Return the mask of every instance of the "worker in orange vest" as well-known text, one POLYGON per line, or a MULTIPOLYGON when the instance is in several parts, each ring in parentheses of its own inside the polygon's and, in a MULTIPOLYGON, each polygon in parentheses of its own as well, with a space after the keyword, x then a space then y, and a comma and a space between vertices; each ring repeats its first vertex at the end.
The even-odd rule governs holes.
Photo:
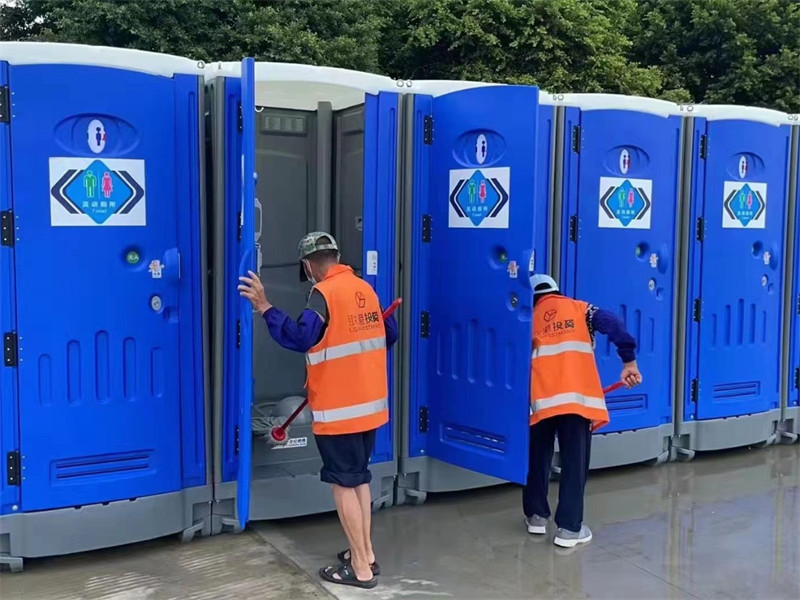
POLYGON ((238 289, 264 318, 271 335, 283 348, 306 353, 308 399, 313 421, 312 429, 323 464, 320 476, 322 481, 331 484, 338 514, 350 546, 338 554, 340 564, 322 568, 319 575, 328 582, 370 589, 375 587, 380 569, 375 559, 371 541, 371 509, 369 460, 373 450, 377 429, 388 422, 387 348, 397 340, 397 323, 392 316, 384 321, 378 297, 371 286, 356 275, 351 267, 339 263, 340 254, 333 236, 323 232, 313 232, 299 242, 300 276, 313 284, 305 309, 296 321, 269 303, 256 273, 242 278, 238 289))
POLYGON ((550 276, 533 274, 530 278, 534 294, 533 327, 533 348, 531 365, 530 444, 529 473, 523 493, 523 502, 527 531, 532 534, 546 535, 550 511, 547 499, 550 474, 556 435, 558 439, 561 464, 561 474, 558 503, 555 519, 557 527, 554 543, 561 547, 569 548, 592 541, 592 532, 583 522, 585 486, 589 468, 592 433, 610 421, 594 356, 594 333, 606 334, 615 346, 623 362, 621 381, 630 389, 643 381, 635 359, 636 343, 617 316, 587 303, 562 296, 555 281, 550 276))

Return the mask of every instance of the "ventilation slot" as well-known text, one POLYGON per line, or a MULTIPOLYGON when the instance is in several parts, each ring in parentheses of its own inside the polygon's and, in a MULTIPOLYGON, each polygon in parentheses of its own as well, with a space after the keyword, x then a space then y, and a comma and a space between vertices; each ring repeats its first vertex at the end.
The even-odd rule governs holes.
POLYGON ((616 415, 620 415, 630 413, 639 413, 645 411, 647 407, 647 395, 637 395, 619 396, 614 394, 606 398, 606 403, 608 411, 616 415))
POLYGON ((713 400, 717 402, 736 402, 743 398, 760 396, 760 382, 744 382, 742 383, 731 383, 714 386, 713 391, 713 400))
POLYGON ((57 482, 72 482, 79 479, 104 478, 134 474, 138 474, 151 469, 151 455, 150 451, 137 452, 91 457, 72 458, 58 461, 53 464, 53 480, 57 482))
POLYGON ((456 444, 469 446, 475 448, 481 448, 488 451, 498 453, 504 453, 506 450, 506 438, 487 432, 448 425, 443 426, 443 441, 456 444))

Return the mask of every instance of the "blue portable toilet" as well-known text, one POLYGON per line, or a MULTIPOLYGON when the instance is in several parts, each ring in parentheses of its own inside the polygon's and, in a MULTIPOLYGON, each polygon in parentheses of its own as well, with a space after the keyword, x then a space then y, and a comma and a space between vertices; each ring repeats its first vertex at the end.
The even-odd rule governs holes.
MULTIPOLYGON (((403 306, 403 330, 400 343, 403 348, 403 380, 402 408, 404 416, 399 461, 399 470, 396 503, 423 503, 429 492, 447 492, 501 484, 505 481, 429 456, 426 446, 425 423, 427 407, 419 405, 412 396, 411 374, 417 359, 412 353, 414 335, 412 325, 415 310, 409 302, 403 306)), ((550 212, 552 208, 554 183, 551 168, 556 140, 555 110, 550 95, 542 92, 539 104, 537 138, 536 189, 533 202, 534 250, 531 259, 533 265, 547 265, 550 258, 550 212)), ((415 93, 436 97, 471 89, 499 86, 493 83, 443 80, 416 80, 400 82, 408 96, 404 105, 405 171, 406 181, 402 212, 405 231, 413 230, 414 213, 412 209, 415 171, 414 161, 415 93)), ((408 297, 417 282, 413 271, 406 269, 402 283, 403 295, 408 297)), ((413 239, 404 239, 403 264, 413 264, 413 239)))
POLYGON ((800 115, 790 115, 789 120, 793 127, 789 189, 790 204, 789 211, 789 238, 787 245, 791 250, 787 255, 788 259, 787 276, 792 282, 791 286, 785 286, 789 297, 785 299, 784 313, 785 323, 784 337, 789 340, 784 349, 785 360, 784 389, 782 396, 782 412, 779 430, 783 441, 792 443, 800 439, 800 213, 797 208, 800 203, 800 121, 800 115))
MULTIPOLYGON (((662 100, 628 96, 599 94, 568 94, 557 96, 562 150, 554 171, 563 191, 557 199, 554 220, 561 231, 560 238, 554 240, 554 275, 560 282, 561 292, 618 314, 637 343, 637 362, 643 374, 643 384, 635 389, 617 391, 606 398, 611 423, 594 435, 591 468, 601 468, 648 461, 663 462, 668 458, 673 426, 674 329, 676 314, 676 244, 679 207, 682 120, 678 105, 662 100)), ((602 335, 597 341, 595 358, 604 386, 618 382, 622 364, 613 345, 602 335)))
MULTIPOLYGON (((214 532, 226 527, 243 528, 247 521, 292 517, 336 510, 328 486, 318 479, 322 463, 312 434, 310 414, 306 409, 290 428, 287 444, 272 447, 265 439, 271 428, 295 409, 305 397, 305 361, 303 355, 282 349, 270 338, 265 324, 237 294, 238 277, 249 269, 259 272, 270 300, 291 315, 301 313, 311 286, 298 280, 297 243, 308 231, 329 230, 339 243, 343 260, 374 286, 385 308, 394 300, 397 273, 395 212, 399 147, 399 86, 390 78, 354 71, 294 64, 256 63, 248 58, 243 62, 209 65, 208 92, 211 103, 215 238, 214 343, 216 362, 214 463, 216 467, 214 532)), ((371 464, 374 507, 391 505, 397 468, 393 422, 379 429, 371 464)), ((390 392, 390 412, 393 417, 395 392, 390 392)), ((397 383, 390 368, 390 390, 397 383)))
POLYGON ((397 502, 422 503, 428 492, 450 491, 525 479, 527 470, 532 295, 527 274, 536 262, 549 260, 536 244, 547 238, 546 217, 550 202, 549 173, 543 175, 539 160, 553 147, 552 106, 541 107, 537 88, 448 81, 414 81, 406 84, 403 222, 409 237, 404 240, 403 263, 403 371, 404 425, 397 502))
POLYGON ((0 561, 19 571, 23 558, 70 553, 130 543, 180 532, 189 540, 196 533, 210 533, 210 466, 206 458, 207 411, 205 404, 205 230, 202 135, 203 64, 184 58, 121 49, 38 43, 0 43, 0 214, 3 218, 0 251, 0 329, 3 335, 0 407, 0 561))
POLYGON ((781 372, 785 278, 790 149, 791 128, 786 113, 754 107, 695 105, 682 107, 687 121, 685 186, 687 203, 682 230, 683 247, 687 250, 682 270, 683 307, 679 329, 682 339, 678 346, 679 364, 675 448, 681 458, 691 458, 695 452, 775 442, 780 412, 781 389, 786 383, 781 372))

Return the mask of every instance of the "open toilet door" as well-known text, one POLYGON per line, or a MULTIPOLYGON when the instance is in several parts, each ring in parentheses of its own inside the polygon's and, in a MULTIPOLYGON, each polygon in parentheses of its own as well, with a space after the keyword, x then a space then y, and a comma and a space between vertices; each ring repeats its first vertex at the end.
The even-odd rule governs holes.
POLYGON ((523 482, 527 476, 532 297, 528 274, 534 247, 534 209, 538 108, 538 88, 517 86, 492 86, 459 91, 436 97, 416 95, 414 112, 415 128, 414 187, 415 221, 420 225, 414 233, 414 314, 419 315, 418 340, 412 340, 420 410, 419 430, 426 433, 427 456, 507 481, 523 482))
MULTIPOLYGON (((239 263, 238 276, 245 275, 250 271, 256 271, 255 217, 256 191, 255 146, 255 64, 253 58, 245 58, 241 65, 241 120, 242 124, 241 181, 242 199, 240 215, 239 263)), ((238 460, 237 483, 237 517, 240 527, 244 529, 249 518, 252 459, 251 410, 253 395, 252 369, 253 365, 253 311, 250 302, 244 298, 240 298, 238 308, 239 365, 238 396, 238 460)))

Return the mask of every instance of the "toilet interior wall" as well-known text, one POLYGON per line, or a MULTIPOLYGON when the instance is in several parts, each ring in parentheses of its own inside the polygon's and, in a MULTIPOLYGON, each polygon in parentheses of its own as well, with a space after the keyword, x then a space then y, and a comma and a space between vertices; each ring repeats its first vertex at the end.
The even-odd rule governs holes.
MULTIPOLYGON (((363 202, 364 127, 365 108, 363 103, 336 111, 326 102, 319 102, 315 111, 257 106, 256 125, 256 143, 257 195, 261 208, 261 279, 270 302, 295 318, 303 311, 311 285, 299 280, 298 242, 308 231, 329 230, 339 243, 342 261, 361 273, 363 247, 362 224, 363 202)), ((303 354, 283 349, 271 338, 262 319, 254 319, 254 416, 288 415, 292 411, 281 410, 280 400, 292 396, 305 396, 305 360, 303 354)), ((310 431, 310 417, 302 415, 290 431, 290 438, 307 437, 307 446, 273 451, 262 441, 254 440, 254 476, 271 477, 317 470, 319 458, 310 431)))

